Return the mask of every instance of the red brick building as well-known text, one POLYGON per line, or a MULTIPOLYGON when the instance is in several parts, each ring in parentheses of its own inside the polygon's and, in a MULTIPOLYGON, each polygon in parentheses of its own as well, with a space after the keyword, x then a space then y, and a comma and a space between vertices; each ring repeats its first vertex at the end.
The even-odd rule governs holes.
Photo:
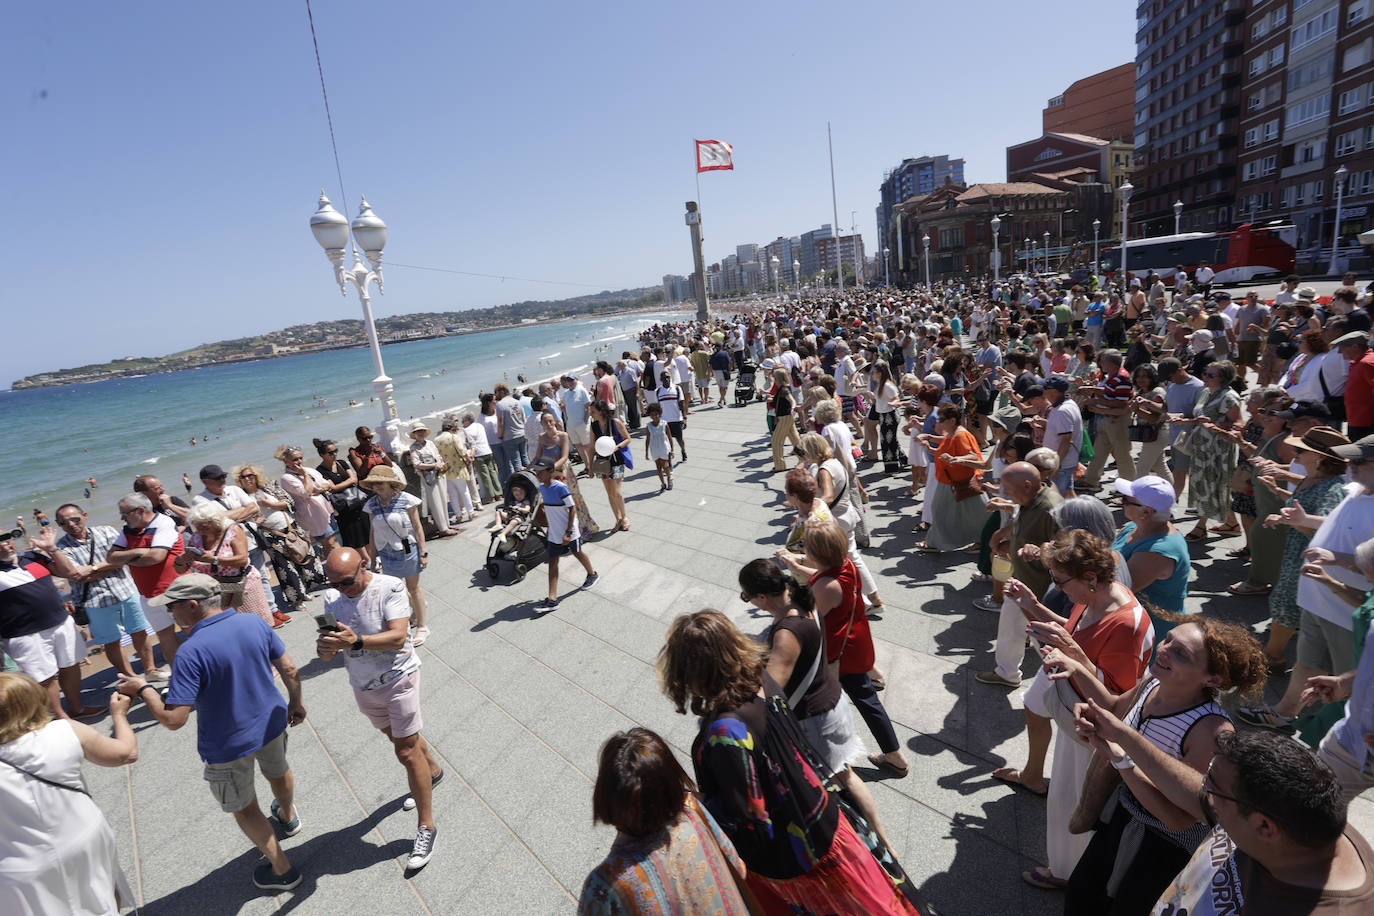
POLYGON ((1072 84, 1060 95, 1050 100, 1042 114, 1043 132, 1079 134, 1110 140, 1131 140, 1133 136, 1136 68, 1133 61, 1118 67, 1080 79, 1072 84))

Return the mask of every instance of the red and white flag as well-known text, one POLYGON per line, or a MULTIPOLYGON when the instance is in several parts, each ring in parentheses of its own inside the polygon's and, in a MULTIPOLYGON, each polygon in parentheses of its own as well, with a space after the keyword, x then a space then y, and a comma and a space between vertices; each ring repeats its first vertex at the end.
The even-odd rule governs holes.
POLYGON ((713 170, 733 170, 732 151, 732 144, 716 140, 696 140, 697 162, 697 173, 713 170))

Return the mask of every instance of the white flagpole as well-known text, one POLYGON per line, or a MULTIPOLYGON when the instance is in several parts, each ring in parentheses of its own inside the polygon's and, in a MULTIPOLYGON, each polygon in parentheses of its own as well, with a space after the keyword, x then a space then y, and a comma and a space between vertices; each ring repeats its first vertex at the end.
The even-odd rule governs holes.
POLYGON ((833 142, 830 122, 827 122, 827 133, 830 163, 830 171, 832 187, 832 210, 833 214, 832 229, 832 239, 834 240, 837 269, 838 291, 841 297, 843 296, 843 289, 842 258, 840 250, 838 227, 838 215, 835 186, 833 155, 833 142))

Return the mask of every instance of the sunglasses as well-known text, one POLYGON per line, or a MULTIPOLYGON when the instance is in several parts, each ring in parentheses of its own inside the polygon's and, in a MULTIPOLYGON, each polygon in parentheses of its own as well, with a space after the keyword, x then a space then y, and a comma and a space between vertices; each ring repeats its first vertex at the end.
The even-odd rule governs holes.
POLYGON ((23 532, 18 528, 7 531, 0 532, 0 542, 8 541, 12 539, 17 539, 23 536, 23 532))
POLYGON ((1138 506, 1142 505, 1139 500, 1135 499, 1135 498, 1123 496, 1122 503, 1123 501, 1123 505, 1138 506))

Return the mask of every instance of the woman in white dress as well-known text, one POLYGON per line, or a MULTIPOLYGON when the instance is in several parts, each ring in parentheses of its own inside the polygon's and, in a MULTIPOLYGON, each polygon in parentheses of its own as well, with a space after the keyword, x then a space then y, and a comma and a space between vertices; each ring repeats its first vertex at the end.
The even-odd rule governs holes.
POLYGON ((26 674, 0 672, 0 822, 6 826, 0 833, 0 912, 14 916, 61 913, 82 916, 117 916, 122 905, 133 905, 134 897, 118 864, 114 832, 86 789, 81 771, 82 758, 100 766, 115 767, 134 762, 138 755, 136 738, 126 716, 132 700, 115 692, 108 701, 114 736, 106 736, 78 721, 51 718, 46 690, 26 674))

